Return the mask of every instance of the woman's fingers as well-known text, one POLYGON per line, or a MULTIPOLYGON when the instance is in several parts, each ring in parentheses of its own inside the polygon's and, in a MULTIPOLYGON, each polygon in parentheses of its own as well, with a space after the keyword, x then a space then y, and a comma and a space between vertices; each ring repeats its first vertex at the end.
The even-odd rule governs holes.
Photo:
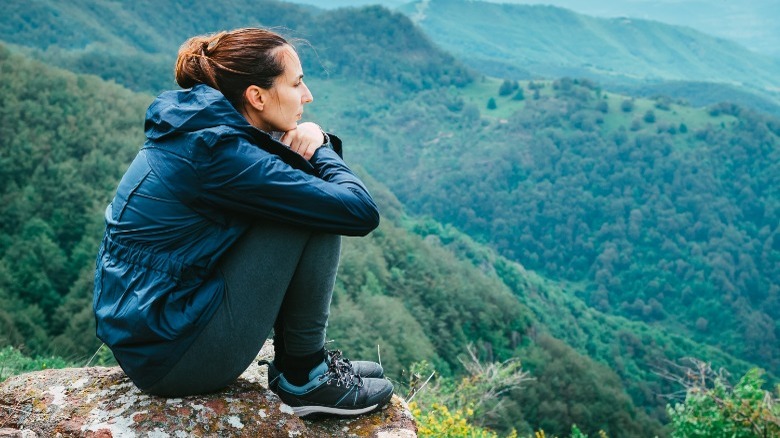
POLYGON ((319 126, 310 122, 300 124, 296 129, 288 131, 281 137, 280 141, 288 146, 292 151, 297 153, 308 160, 312 157, 314 153, 324 142, 324 136, 319 126))
POLYGON ((310 160, 316 151, 321 145, 322 144, 316 145, 318 144, 313 144, 308 146, 302 155, 306 160, 310 160))

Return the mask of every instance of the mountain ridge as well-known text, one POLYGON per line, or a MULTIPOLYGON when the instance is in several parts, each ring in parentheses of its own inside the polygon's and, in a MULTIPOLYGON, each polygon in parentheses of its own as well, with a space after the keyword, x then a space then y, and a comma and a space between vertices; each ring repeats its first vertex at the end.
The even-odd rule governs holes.
MULTIPOLYGON (((753 0, 739 4, 726 2, 708 3, 695 0, 668 0, 664 1, 634 0, 629 2, 618 0, 604 0, 584 2, 575 0, 482 0, 491 3, 496 3, 526 5, 545 4, 567 9, 578 13, 595 17, 616 18, 628 17, 656 21, 672 25, 688 27, 712 36, 731 40, 755 52, 780 58, 780 35, 772 25, 780 10, 771 0, 753 0)), ((356 7, 380 3, 376 0, 287 0, 293 3, 308 4, 327 9, 346 7, 356 7)), ((405 0, 383 0, 382 4, 390 8, 397 8, 409 3, 405 0)))
MULTIPOLYGON (((507 57, 506 63, 527 67, 532 73, 548 77, 574 76, 615 78, 662 79, 688 79, 748 83, 777 91, 780 85, 775 78, 780 68, 778 61, 751 53, 734 42, 706 35, 693 29, 645 20, 621 18, 609 19, 591 17, 553 6, 501 4, 447 0, 426 0, 425 14, 417 21, 432 38, 448 50, 459 55, 485 53, 474 58, 497 61, 496 55, 507 57), (739 64, 747 64, 746 69, 735 68, 739 64), (676 60, 672 67, 665 61, 676 60), (491 32, 480 32, 489 26, 491 32)), ((398 9, 412 17, 419 17, 418 7, 422 3, 416 2, 398 9)))
MULTIPOLYGON (((774 24, 780 12, 776 2, 769 0, 752 0, 740 3, 726 2, 703 2, 695 0, 667 0, 663 1, 641 0, 627 1, 613 0, 601 0, 585 2, 574 0, 546 0, 545 3, 561 7, 592 16, 605 17, 634 17, 694 28, 704 33, 738 42, 752 51, 776 57, 780 56, 778 49, 780 34, 774 24)), ((539 3, 539 0, 499 0, 503 3, 528 4, 539 3)))
POLYGON ((22 49, 28 56, 80 73, 98 73, 105 79, 114 80, 134 90, 157 92, 174 87, 172 67, 179 45, 191 36, 253 25, 271 27, 296 42, 308 75, 322 77, 348 76, 370 82, 389 82, 400 86, 401 91, 452 85, 461 86, 473 80, 473 74, 451 55, 437 47, 416 27, 401 14, 377 6, 351 10, 320 11, 314 14, 307 8, 274 0, 228 1, 222 3, 219 15, 212 11, 212 3, 202 0, 194 0, 184 8, 176 3, 161 3, 145 0, 126 4, 85 0, 65 4, 51 0, 41 0, 34 9, 28 10, 22 1, 11 1, 6 14, 0 15, 0 31, 4 41, 22 49), (365 22, 393 30, 390 34, 372 37, 373 28, 366 27, 365 22), (388 44, 401 50, 386 51, 388 44))

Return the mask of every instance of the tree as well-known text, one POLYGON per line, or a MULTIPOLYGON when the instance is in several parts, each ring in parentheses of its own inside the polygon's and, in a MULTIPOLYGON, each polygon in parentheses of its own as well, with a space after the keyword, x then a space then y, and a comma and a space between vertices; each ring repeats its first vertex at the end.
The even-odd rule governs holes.
POLYGON ((669 111, 671 107, 671 98, 670 98, 666 96, 660 96, 656 98, 655 107, 655 108, 666 111, 669 111))
POLYGON ((493 110, 497 109, 497 105, 495 100, 492 96, 488 101, 487 104, 487 109, 489 110, 493 110))
POLYGON ((507 96, 511 94, 514 88, 513 84, 510 80, 506 79, 502 82, 498 92, 499 96, 507 96))

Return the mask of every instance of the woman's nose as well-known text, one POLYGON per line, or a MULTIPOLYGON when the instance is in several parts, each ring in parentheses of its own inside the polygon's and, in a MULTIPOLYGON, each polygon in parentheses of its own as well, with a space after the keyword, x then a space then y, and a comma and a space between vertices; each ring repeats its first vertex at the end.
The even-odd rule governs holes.
POLYGON ((303 103, 309 103, 313 102, 313 96, 308 87, 304 83, 305 91, 305 92, 303 96, 303 103))

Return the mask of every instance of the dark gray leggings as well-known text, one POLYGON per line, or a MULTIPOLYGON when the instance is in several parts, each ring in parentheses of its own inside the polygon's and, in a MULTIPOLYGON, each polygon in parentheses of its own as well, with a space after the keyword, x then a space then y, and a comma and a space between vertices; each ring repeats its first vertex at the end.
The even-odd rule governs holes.
POLYGON ((341 240, 339 235, 319 233, 299 227, 272 223, 264 223, 253 228, 243 235, 221 262, 218 269, 225 278, 227 290, 222 304, 192 345, 167 375, 146 391, 152 394, 171 397, 212 392, 229 385, 249 366, 260 350, 278 315, 283 323, 285 348, 288 354, 302 356, 319 351, 324 345, 331 298, 339 259, 341 240))

